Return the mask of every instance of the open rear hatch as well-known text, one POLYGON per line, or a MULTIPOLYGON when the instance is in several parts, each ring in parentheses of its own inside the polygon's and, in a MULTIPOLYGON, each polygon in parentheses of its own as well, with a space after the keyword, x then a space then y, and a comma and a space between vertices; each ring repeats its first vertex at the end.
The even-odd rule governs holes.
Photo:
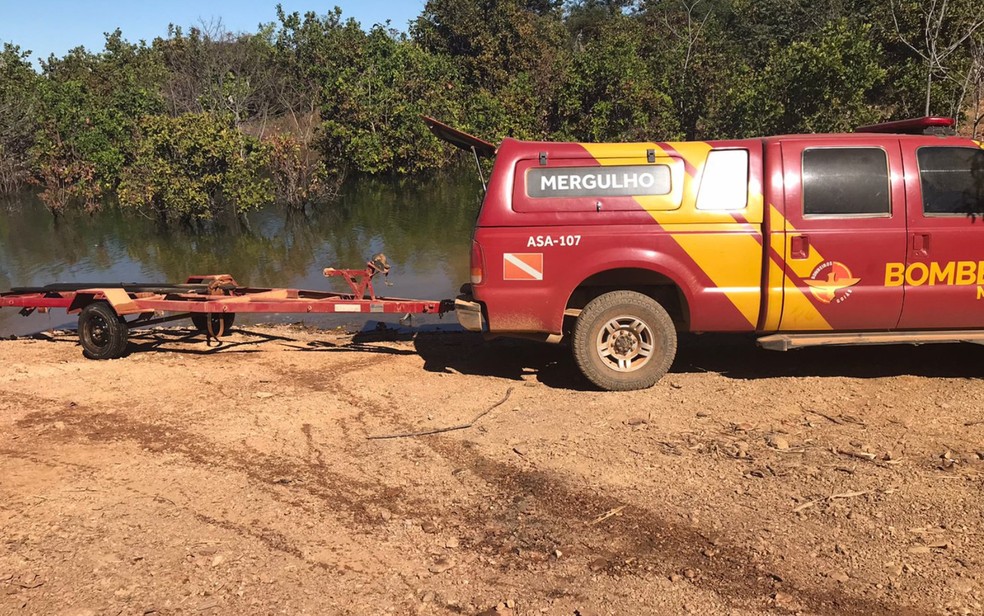
POLYGON ((422 116, 423 120, 433 134, 440 139, 458 148, 475 153, 475 157, 493 157, 496 152, 496 147, 491 143, 469 134, 451 127, 433 118, 426 116, 422 116))
POLYGON ((496 153, 496 147, 491 143, 459 130, 428 116, 420 116, 434 135, 440 139, 460 149, 471 152, 474 157, 481 182, 484 190, 488 190, 479 158, 484 157, 493 158, 496 153))

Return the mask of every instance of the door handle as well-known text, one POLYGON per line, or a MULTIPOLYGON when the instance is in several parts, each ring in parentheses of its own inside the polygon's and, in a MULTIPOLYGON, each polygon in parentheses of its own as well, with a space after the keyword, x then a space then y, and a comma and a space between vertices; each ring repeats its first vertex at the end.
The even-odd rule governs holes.
POLYGON ((809 257, 810 247, 809 237, 806 235, 797 235, 791 237, 790 248, 790 258, 795 259, 806 259, 809 257))
POLYGON ((930 244, 930 239, 931 237, 929 233, 915 233, 912 237, 912 250, 915 256, 928 256, 930 244))

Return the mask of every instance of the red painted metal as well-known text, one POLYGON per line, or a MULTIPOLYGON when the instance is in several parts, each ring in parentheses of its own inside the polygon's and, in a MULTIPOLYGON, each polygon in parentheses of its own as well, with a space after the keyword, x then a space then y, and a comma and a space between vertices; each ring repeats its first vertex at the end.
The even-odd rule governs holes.
POLYGON ((660 286, 674 291, 668 303, 678 305, 688 331, 736 332, 905 330, 984 328, 984 261, 981 212, 937 216, 923 211, 917 153, 926 146, 979 150, 984 144, 964 138, 904 134, 952 126, 952 119, 933 117, 866 127, 854 134, 778 136, 747 140, 668 144, 595 144, 529 142, 507 139, 499 146, 484 203, 476 221, 471 260, 473 281, 464 298, 480 312, 482 329, 493 334, 563 334, 567 310, 598 290, 660 286), (595 197, 575 195, 546 202, 529 197, 525 184, 531 170, 644 163, 653 145, 666 156, 678 156, 686 165, 683 206, 662 210, 657 200, 643 201, 621 196, 595 197), (877 148, 885 152, 890 211, 879 215, 810 215, 804 212, 801 159, 806 149, 877 148), (747 150, 749 206, 744 212, 700 212, 694 205, 707 150, 747 150), (844 275, 844 280, 858 279, 846 291, 826 300, 813 284, 844 275), (887 283, 887 271, 914 266, 915 280, 887 283), (730 252, 742 235, 758 243, 759 249, 730 252), (760 306, 757 316, 745 301, 743 312, 734 300, 752 296, 760 306), (762 209, 751 207, 757 197, 762 209))
MULTIPOLYGON (((401 313, 442 314, 452 309, 453 303, 446 300, 424 300, 382 297, 364 299, 345 294, 293 289, 251 288, 237 288, 229 295, 210 295, 192 294, 170 295, 152 294, 142 297, 131 296, 131 306, 118 312, 128 314, 159 311, 206 313, 401 313)), ((72 313, 78 312, 80 308, 69 309, 79 295, 89 295, 94 301, 107 298, 103 290, 95 288, 78 291, 50 293, 0 294, 0 307, 31 308, 63 308, 72 313)))
POLYGON ((0 307, 43 308, 68 308, 75 295, 74 291, 48 294, 38 293, 14 294, 0 294, 0 307))
POLYGON ((495 156, 496 148, 493 144, 474 136, 454 128, 433 118, 426 116, 422 116, 422 119, 434 135, 452 145, 466 151, 473 151, 476 156, 487 157, 495 156))
POLYGON ((855 129, 856 133, 883 133, 906 134, 923 134, 925 131, 935 129, 952 129, 955 123, 954 118, 944 117, 934 117, 928 116, 924 117, 903 120, 886 122, 877 124, 862 126, 855 129))
MULTIPOLYGON (((573 143, 529 142, 507 139, 499 146, 487 193, 475 228, 472 268, 484 267, 484 281, 471 287, 473 298, 484 306, 490 332, 563 333, 564 311, 575 289, 589 279, 604 272, 652 272, 672 282, 681 291, 689 307, 690 327, 695 331, 749 331, 754 329, 704 272, 692 262, 683 248, 654 219, 652 214, 637 204, 630 209, 631 197, 605 197, 600 211, 594 206, 598 199, 574 198, 570 201, 590 201, 590 207, 565 203, 556 211, 541 211, 516 205, 521 197, 515 186, 523 184, 522 169, 539 164, 539 153, 548 152, 547 168, 557 161, 576 161, 583 166, 596 166, 601 164, 582 144, 573 143), (503 279, 504 253, 536 253, 543 255, 542 281, 520 281, 503 279), (555 241, 549 246, 537 246, 537 237, 574 238, 575 245, 567 246, 555 241), (485 263, 475 262, 478 254, 485 263)), ((762 159, 762 140, 715 142, 722 147, 742 147, 750 152, 752 184, 762 186, 761 171, 756 166, 762 159)), ((647 144, 641 144, 633 151, 640 164, 646 160, 647 144)), ((747 223, 742 229, 747 234, 760 236, 761 226, 747 223)), ((667 214, 686 224, 694 220, 680 216, 681 212, 671 212, 667 214)), ((758 280, 752 292, 760 291, 758 280)), ((601 284, 618 284, 607 279, 601 284)), ((749 265, 761 268, 761 261, 749 265)))
POLYGON ((372 279, 378 272, 387 277, 390 268, 384 255, 380 254, 367 262, 366 269, 361 270, 326 268, 322 271, 325 277, 342 277, 353 291, 353 297, 364 298, 367 291, 371 300, 376 301, 372 279))
POLYGON ((380 297, 375 296, 371 281, 374 275, 386 271, 370 261, 365 270, 341 270, 329 268, 323 273, 330 277, 337 276, 346 280, 352 290, 350 294, 283 288, 258 288, 238 286, 230 275, 190 276, 186 284, 207 284, 209 290, 205 292, 175 293, 129 293, 124 290, 98 287, 68 291, 17 293, 0 293, 0 307, 35 309, 63 308, 70 313, 77 313, 90 301, 108 300, 121 315, 158 312, 213 313, 299 313, 317 314, 332 313, 357 314, 442 314, 454 309, 452 300, 426 300, 380 297))
MULTIPOLYGON (((889 174, 889 184, 885 187, 898 212, 894 215, 851 217, 811 216, 803 213, 803 152, 813 148, 842 148, 845 140, 836 136, 815 135, 808 138, 787 138, 782 140, 782 162, 785 178, 783 185, 786 207, 784 211, 786 222, 797 231, 785 261, 786 289, 796 288, 806 297, 813 298, 809 285, 813 280, 796 275, 797 265, 808 261, 809 256, 819 251, 826 259, 843 264, 860 280, 851 290, 851 299, 840 304, 822 304, 824 318, 834 330, 887 330, 897 327, 903 304, 903 288, 883 285, 886 263, 904 260, 906 247, 904 207, 906 196, 902 172, 889 174), (805 242, 806 255, 797 255, 795 251, 800 242, 805 242)), ((902 159, 897 137, 878 134, 868 134, 850 141, 851 147, 880 149, 885 152, 888 169, 902 171, 902 159)), ((806 327, 799 315, 787 310, 781 316, 779 331, 793 331, 806 327)))

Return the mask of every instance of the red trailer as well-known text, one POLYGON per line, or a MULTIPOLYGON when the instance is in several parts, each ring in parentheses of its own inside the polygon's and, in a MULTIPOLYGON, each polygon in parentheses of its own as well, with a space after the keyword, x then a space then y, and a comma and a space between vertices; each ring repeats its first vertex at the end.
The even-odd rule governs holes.
POLYGON ((352 293, 340 293, 282 288, 259 288, 239 286, 230 275, 191 276, 182 284, 132 283, 60 283, 37 287, 15 288, 0 294, 0 307, 21 308, 21 315, 63 307, 69 314, 79 314, 78 335, 85 356, 94 359, 112 359, 124 355, 130 328, 188 318, 210 338, 220 338, 230 329, 236 313, 361 314, 443 314, 455 308, 453 300, 426 300, 377 297, 371 281, 376 274, 388 275, 389 267, 384 255, 376 255, 363 270, 325 268, 324 276, 344 278, 352 293))

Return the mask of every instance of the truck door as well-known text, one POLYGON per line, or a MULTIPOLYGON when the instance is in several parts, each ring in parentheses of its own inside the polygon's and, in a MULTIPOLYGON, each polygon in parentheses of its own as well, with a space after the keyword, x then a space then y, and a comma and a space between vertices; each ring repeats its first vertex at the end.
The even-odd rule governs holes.
POLYGON ((784 331, 811 330, 884 330, 896 327, 902 310, 904 287, 884 285, 886 265, 904 257, 906 246, 906 217, 901 152, 897 138, 875 135, 856 136, 783 140, 782 147, 785 211, 784 297, 780 328, 784 331))
POLYGON ((905 261, 888 265, 884 276, 887 287, 905 287, 905 303, 899 327, 909 329, 956 328, 984 328, 984 174, 984 150, 971 141, 948 143, 935 137, 920 137, 904 141, 903 150, 908 200, 908 243, 905 261))

